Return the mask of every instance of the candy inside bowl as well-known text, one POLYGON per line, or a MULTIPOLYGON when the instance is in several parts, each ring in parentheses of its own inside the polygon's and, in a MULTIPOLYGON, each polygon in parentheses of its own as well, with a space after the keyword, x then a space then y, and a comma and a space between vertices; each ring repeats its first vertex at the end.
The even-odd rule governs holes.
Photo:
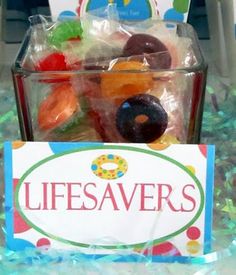
POLYGON ((188 24, 151 20, 135 23, 127 23, 92 17, 54 22, 50 19, 41 16, 37 18, 37 24, 33 24, 25 39, 15 63, 13 71, 22 139, 27 140, 52 141, 90 141, 154 143, 158 142, 177 143, 188 143, 199 142, 206 73, 206 66, 202 57, 194 30, 188 24))

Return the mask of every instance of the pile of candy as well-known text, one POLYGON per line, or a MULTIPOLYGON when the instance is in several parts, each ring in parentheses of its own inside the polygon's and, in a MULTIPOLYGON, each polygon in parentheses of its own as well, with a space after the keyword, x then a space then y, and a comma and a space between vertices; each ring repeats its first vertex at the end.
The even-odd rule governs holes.
POLYGON ((30 41, 22 67, 32 72, 26 92, 29 100, 30 119, 34 140, 75 141, 83 140, 113 142, 135 142, 184 143, 189 141, 189 136, 196 134, 190 132, 190 120, 200 120, 197 114, 201 98, 193 100, 193 96, 197 89, 202 90, 204 81, 203 70, 197 75, 190 69, 201 65, 201 60, 195 52, 196 41, 178 34, 178 24, 147 20, 148 22, 125 25, 119 22, 98 18, 87 18, 49 22, 44 18, 40 18, 41 22, 32 26, 30 41))

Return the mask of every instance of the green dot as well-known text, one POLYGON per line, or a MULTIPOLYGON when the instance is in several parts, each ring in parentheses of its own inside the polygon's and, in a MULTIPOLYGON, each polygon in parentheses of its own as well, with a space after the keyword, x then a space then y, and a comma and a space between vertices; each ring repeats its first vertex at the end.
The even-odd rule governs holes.
POLYGON ((105 170, 101 171, 105 174, 107 173, 107 170, 105 170))
POLYGON ((188 11, 189 1, 190 0, 174 0, 173 4, 173 8, 178 12, 181 13, 186 13, 188 11))

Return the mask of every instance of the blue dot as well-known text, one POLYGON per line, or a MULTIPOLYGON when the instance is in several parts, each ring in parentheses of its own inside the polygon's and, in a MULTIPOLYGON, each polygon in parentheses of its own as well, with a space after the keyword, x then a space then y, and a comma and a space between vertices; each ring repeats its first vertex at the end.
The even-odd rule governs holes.
POLYGON ((34 246, 31 242, 21 239, 11 239, 8 243, 8 248, 15 251, 17 250, 18 251, 23 251, 27 248, 29 249, 31 248, 35 248, 35 244, 34 246))
POLYGON ((91 168, 93 171, 97 170, 98 166, 97 168, 97 165, 93 164, 91 168))
POLYGON ((182 13, 177 12, 176 10, 172 8, 172 9, 167 10, 165 14, 164 15, 164 20, 170 20, 183 22, 184 20, 184 14, 182 13))
POLYGON ((118 171, 117 174, 118 177, 121 177, 125 174, 121 171, 118 171))
POLYGON ((109 159, 114 159, 114 155, 110 154, 106 157, 109 159))
POLYGON ((76 13, 75 13, 72 11, 66 10, 68 11, 64 11, 59 14, 59 19, 63 20, 64 19, 68 19, 68 17, 76 17, 77 16, 76 13))
POLYGON ((81 149, 89 147, 92 147, 102 145, 102 143, 96 142, 91 143, 91 142, 56 142, 49 142, 49 145, 51 149, 54 154, 60 154, 67 151, 74 150, 78 149, 78 151, 81 149))

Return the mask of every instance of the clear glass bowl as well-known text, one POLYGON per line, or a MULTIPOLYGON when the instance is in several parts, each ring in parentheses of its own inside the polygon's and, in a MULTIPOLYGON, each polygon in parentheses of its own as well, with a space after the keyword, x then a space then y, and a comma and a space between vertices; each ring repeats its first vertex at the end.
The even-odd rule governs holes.
MULTIPOLYGON (((184 23, 162 22, 168 29, 176 31, 176 37, 188 42, 188 50, 179 63, 169 69, 129 70, 131 69, 94 70, 95 69, 83 70, 57 71, 37 71, 29 65, 29 53, 31 49, 32 28, 28 31, 12 69, 21 135, 22 139, 28 141, 94 141, 117 142, 143 142, 200 143, 200 137, 203 109, 207 67, 201 52, 195 30, 189 25, 184 23), (168 123, 164 132, 161 136, 156 128, 163 126, 149 127, 155 117, 151 116, 155 111, 155 98, 157 98, 168 117, 168 123), (127 103, 132 105, 133 98, 138 95, 139 110, 134 116, 132 106, 129 113, 122 113, 127 103), (72 98, 76 97, 77 103, 71 102, 72 98)), ((172 62, 179 58, 176 50, 173 46, 170 50, 172 62)), ((155 60, 165 58, 165 52, 154 56, 155 60)), ((126 59, 118 59, 118 63, 123 61, 133 62, 133 57, 126 59)), ((151 24, 160 24, 159 20, 151 24)))

